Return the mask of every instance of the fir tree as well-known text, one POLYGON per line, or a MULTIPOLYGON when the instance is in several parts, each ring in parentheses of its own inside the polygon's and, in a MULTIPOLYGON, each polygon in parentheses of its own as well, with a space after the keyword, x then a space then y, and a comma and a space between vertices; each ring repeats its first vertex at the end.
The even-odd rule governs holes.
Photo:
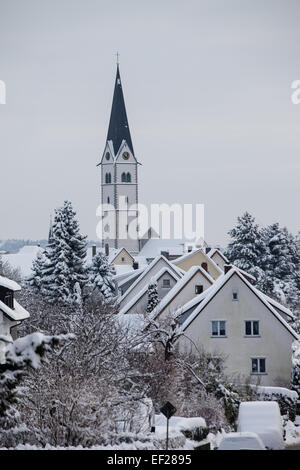
POLYGON ((73 210, 70 201, 65 201, 64 206, 55 210, 55 216, 53 226, 53 232, 50 244, 46 247, 45 258, 42 268, 41 279, 41 291, 49 302, 60 301, 66 304, 76 303, 80 302, 82 290, 87 283, 88 278, 85 266, 86 248, 86 238, 80 234, 78 222, 75 217, 76 213, 73 210))
POLYGON ((159 302, 158 292, 157 289, 157 285, 156 281, 152 280, 151 281, 148 286, 148 292, 147 290, 148 300, 146 312, 149 313, 153 311, 156 306, 159 302))
POLYGON ((253 216, 246 211, 241 217, 238 217, 238 222, 235 228, 234 228, 228 232, 232 239, 227 248, 225 255, 233 264, 251 274, 256 278, 258 286, 263 280, 264 274, 261 265, 261 261, 265 254, 265 245, 262 233, 253 216))
POLYGON ((31 269, 32 271, 32 275, 27 278, 27 282, 34 288, 38 290, 40 290, 42 278, 42 273, 44 264, 46 260, 44 255, 40 250, 37 254, 36 258, 33 260, 31 269))
POLYGON ((297 392, 300 400, 300 342, 298 341, 294 341, 292 345, 292 366, 291 385, 291 389, 297 392))
POLYGON ((92 258, 92 263, 90 267, 90 282, 92 286, 93 290, 97 290, 101 295, 105 301, 109 301, 113 299, 115 290, 115 288, 113 280, 113 276, 115 273, 114 267, 110 264, 107 257, 103 253, 99 252, 92 258))

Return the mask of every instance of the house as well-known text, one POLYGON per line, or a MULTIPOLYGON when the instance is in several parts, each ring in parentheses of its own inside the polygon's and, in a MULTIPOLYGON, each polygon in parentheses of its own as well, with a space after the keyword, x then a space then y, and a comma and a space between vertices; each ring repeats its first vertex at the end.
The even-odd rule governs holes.
POLYGON ((224 272, 224 266, 229 263, 229 261, 223 253, 217 248, 206 248, 205 252, 211 260, 212 259, 224 272))
POLYGON ((18 303, 14 297, 15 292, 20 291, 21 287, 16 282, 2 276, 0 276, 0 363, 5 363, 5 351, 7 342, 12 342, 12 328, 18 325, 23 320, 30 316, 28 312, 18 303))
MULTIPOLYGON (((147 287, 152 278, 159 272, 164 268, 168 268, 169 272, 178 279, 182 277, 184 273, 181 269, 177 267, 166 259, 163 255, 157 257, 145 268, 142 271, 139 275, 135 277, 133 281, 130 285, 120 297, 119 302, 120 310, 122 310, 124 306, 134 298, 139 295, 146 285, 147 287)), ((173 285, 172 281, 170 278, 170 273, 163 279, 166 294, 173 285)))
POLYGON ((225 357, 225 373, 232 378, 239 376, 244 382, 249 378, 251 383, 258 383, 271 386, 282 386, 289 383, 291 370, 291 344, 298 336, 285 319, 294 317, 291 312, 256 289, 237 268, 233 267, 226 273, 220 276, 210 288, 205 291, 197 298, 193 299, 177 311, 178 320, 185 335, 179 338, 179 347, 181 351, 187 352, 202 348, 217 357, 225 357))
POLYGON ((162 317, 173 313, 178 310, 181 306, 186 304, 187 302, 200 295, 207 289, 211 287, 214 282, 213 278, 200 266, 192 266, 181 279, 179 279, 175 285, 170 291, 159 303, 154 310, 152 315, 152 319, 162 318, 162 317))
POLYGON ((213 279, 217 279, 223 273, 223 269, 216 264, 215 261, 206 254, 204 249, 201 248, 196 250, 189 252, 185 254, 173 261, 174 264, 185 271, 187 271, 193 266, 200 266, 208 272, 213 279))
MULTIPOLYGON (((164 267, 154 274, 151 279, 151 282, 157 282, 157 288, 158 298, 164 298, 174 288, 177 283, 179 279, 179 275, 166 266, 164 267)), ((138 292, 136 296, 132 297, 130 301, 125 303, 125 304, 118 313, 122 314, 143 314, 146 312, 148 301, 148 284, 144 284, 144 287, 138 292)))

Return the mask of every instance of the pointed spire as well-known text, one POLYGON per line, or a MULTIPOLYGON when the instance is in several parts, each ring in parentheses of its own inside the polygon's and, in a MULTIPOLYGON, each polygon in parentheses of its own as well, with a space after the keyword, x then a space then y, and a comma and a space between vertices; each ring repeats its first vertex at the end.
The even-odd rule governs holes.
POLYGON ((108 132, 107 137, 107 141, 112 140, 115 154, 119 151, 122 141, 125 140, 131 151, 134 154, 129 127, 126 110, 122 87, 119 69, 119 64, 117 61, 117 68, 115 84, 112 106, 110 119, 108 132))

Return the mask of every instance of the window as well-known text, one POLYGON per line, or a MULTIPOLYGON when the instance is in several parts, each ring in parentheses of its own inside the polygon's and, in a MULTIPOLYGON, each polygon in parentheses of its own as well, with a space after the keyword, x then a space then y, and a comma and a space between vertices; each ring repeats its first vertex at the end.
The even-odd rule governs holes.
POLYGON ((12 292, 8 292, 4 297, 4 305, 5 303, 8 307, 13 308, 13 296, 12 292))
POLYGON ((251 361, 251 370, 252 374, 265 374, 266 372, 266 359, 264 358, 252 358, 251 361))
POLYGON ((108 160, 110 159, 110 155, 108 151, 105 156, 107 161, 108 160))
POLYGON ((122 256, 121 261, 124 262, 125 260, 124 256, 123 258, 122 256))
POLYGON ((232 295, 232 300, 234 301, 238 301, 238 293, 237 292, 233 292, 232 295))
POLYGON ((124 158, 122 159, 128 160, 130 155, 129 154, 128 152, 124 152, 122 156, 124 158))
POLYGON ((222 320, 217 320, 219 321, 212 321, 212 336, 225 337, 226 335, 226 322, 222 320))
POLYGON ((259 321, 254 321, 250 320, 252 321, 245 321, 245 336, 259 336, 259 321))
POLYGON ((201 294, 203 291, 203 285, 195 285, 195 294, 201 294))
POLYGON ((105 182, 106 184, 110 184, 111 182, 111 173, 106 173, 105 178, 105 182))
POLYGON ((201 267, 206 271, 208 271, 208 267, 206 262, 202 262, 201 267))
POLYGON ((107 202, 109 205, 110 201, 110 197, 107 197, 107 202))
POLYGON ((126 182, 127 180, 126 174, 124 171, 121 176, 121 182, 126 182))
POLYGON ((131 183, 131 174, 129 173, 127 173, 126 180, 127 178, 127 183, 131 183))
POLYGON ((163 287, 166 288, 170 287, 170 279, 163 279, 163 287))

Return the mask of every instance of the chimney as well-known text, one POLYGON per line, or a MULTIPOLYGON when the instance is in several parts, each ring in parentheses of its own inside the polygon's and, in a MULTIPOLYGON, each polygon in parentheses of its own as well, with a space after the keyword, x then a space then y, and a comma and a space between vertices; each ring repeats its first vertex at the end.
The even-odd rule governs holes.
POLYGON ((207 247, 206 246, 205 251, 206 254, 210 252, 211 248, 212 247, 207 247))
POLYGON ((231 270, 232 266, 233 265, 225 264, 224 267, 224 274, 226 274, 231 270))
POLYGON ((208 267, 206 262, 203 262, 201 265, 201 266, 204 270, 208 272, 208 267))
POLYGON ((107 256, 108 258, 109 254, 109 245, 107 242, 105 245, 105 256, 107 256))
POLYGON ((139 266, 138 262, 134 261, 132 267, 133 265, 133 269, 136 270, 140 267, 139 266))
POLYGON ((92 256, 93 258, 96 254, 96 249, 97 251, 96 245, 92 245, 92 256))

